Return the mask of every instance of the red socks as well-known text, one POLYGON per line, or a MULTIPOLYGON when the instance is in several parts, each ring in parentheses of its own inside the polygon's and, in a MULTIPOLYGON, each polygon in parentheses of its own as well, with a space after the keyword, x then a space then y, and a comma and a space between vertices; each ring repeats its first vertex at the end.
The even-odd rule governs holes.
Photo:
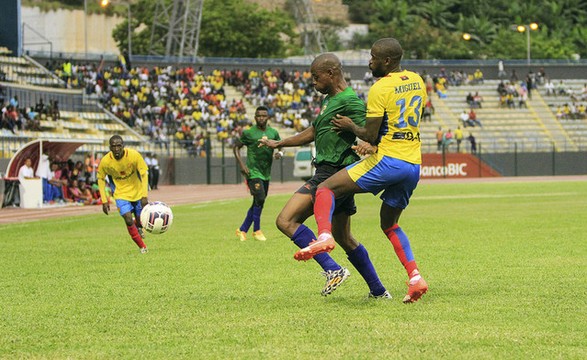
POLYGON ((325 232, 331 233, 332 226, 331 222, 334 209, 335 202, 334 193, 330 189, 322 187, 317 190, 315 199, 314 208, 314 215, 317 223, 318 229, 318 235, 319 235, 325 232))
POLYGON ((394 248, 396 254, 398 258, 406 270, 408 275, 410 278, 419 273, 417 265, 413 254, 411 248, 410 243, 406 235, 397 223, 395 225, 388 229, 384 231, 394 248))
POLYGON ((146 247, 145 243, 143 242, 142 238, 139 233, 137 228, 134 224, 130 226, 127 226, 128 233, 129 233, 132 239, 141 249, 146 247))

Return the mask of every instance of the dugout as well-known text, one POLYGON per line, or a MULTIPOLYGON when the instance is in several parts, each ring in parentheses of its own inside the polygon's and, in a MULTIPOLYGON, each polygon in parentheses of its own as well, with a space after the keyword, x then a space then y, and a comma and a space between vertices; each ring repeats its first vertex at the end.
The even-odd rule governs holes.
POLYGON ((23 145, 11 158, 7 166, 4 181, 4 196, 2 207, 13 206, 19 206, 25 208, 33 208, 42 207, 43 203, 42 184, 42 179, 27 179, 24 184, 20 184, 18 178, 18 174, 21 167, 27 158, 32 159, 32 166, 36 171, 42 154, 46 151, 50 159, 55 159, 65 161, 69 159, 79 148, 85 145, 94 144, 102 145, 102 142, 98 140, 79 140, 59 139, 45 140, 37 139, 23 145))

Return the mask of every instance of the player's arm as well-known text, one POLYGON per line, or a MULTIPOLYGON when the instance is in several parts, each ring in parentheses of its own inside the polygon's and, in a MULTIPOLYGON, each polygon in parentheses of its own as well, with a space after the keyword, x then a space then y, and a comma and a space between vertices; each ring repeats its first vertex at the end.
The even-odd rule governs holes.
POLYGON ((331 120, 334 130, 338 132, 347 131, 354 133, 358 138, 371 144, 376 145, 381 124, 383 120, 383 116, 377 117, 367 117, 364 127, 359 126, 349 117, 338 114, 331 120))
POLYGON ((137 170, 140 176, 141 182, 141 202, 142 206, 146 206, 148 203, 148 167, 143 157, 137 152, 137 170))
POLYGON ((104 163, 105 164, 106 162, 104 158, 100 163, 98 167, 97 174, 97 179, 99 190, 100 195, 102 203, 102 211, 108 216, 110 208, 108 199, 106 193, 106 183, 105 179, 106 175, 104 163))
POLYGON ((241 150, 244 145, 241 141, 241 140, 237 138, 233 147, 233 152, 235 156, 237 162, 240 168, 241 173, 246 177, 248 178, 250 174, 250 172, 248 168, 242 159, 241 154, 241 150))
POLYGON ((280 149, 284 147, 292 147, 304 145, 308 144, 314 141, 315 133, 314 127, 310 126, 301 132, 293 136, 281 140, 259 139, 260 146, 267 146, 274 149, 276 148, 280 149))

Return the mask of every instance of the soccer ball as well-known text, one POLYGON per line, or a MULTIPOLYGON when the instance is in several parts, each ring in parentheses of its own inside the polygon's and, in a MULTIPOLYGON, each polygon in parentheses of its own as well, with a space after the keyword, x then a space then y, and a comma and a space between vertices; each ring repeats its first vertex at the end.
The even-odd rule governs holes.
POLYGON ((144 207, 141 212, 140 220, 143 227, 147 232, 154 234, 161 234, 166 232, 172 224, 173 218, 172 210, 163 202, 151 202, 144 207))

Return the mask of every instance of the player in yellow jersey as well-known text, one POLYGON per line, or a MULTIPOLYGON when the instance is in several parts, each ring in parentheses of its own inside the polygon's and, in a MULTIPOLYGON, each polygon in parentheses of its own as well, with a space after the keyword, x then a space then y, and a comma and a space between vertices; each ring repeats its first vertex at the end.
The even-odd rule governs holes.
POLYGON ((127 227, 128 232, 133 240, 140 249, 141 253, 147 253, 147 248, 143 240, 143 234, 140 222, 140 214, 143 208, 148 202, 148 168, 142 156, 136 150, 124 148, 123 138, 119 135, 114 135, 109 139, 110 152, 105 155, 100 162, 97 175, 100 194, 102 202, 103 212, 108 216, 110 208, 106 191, 106 178, 109 177, 111 187, 113 191, 113 195, 120 214, 123 218, 127 227))
POLYGON ((399 42, 392 38, 385 38, 377 41, 372 45, 369 66, 375 78, 379 78, 369 91, 365 127, 358 126, 347 117, 336 115, 331 122, 334 129, 340 132, 351 132, 369 144, 358 148, 359 153, 372 153, 368 157, 341 170, 319 185, 316 196, 314 211, 319 233, 317 241, 306 248, 305 252, 319 253, 323 243, 333 243, 331 220, 335 199, 348 194, 370 192, 375 195, 381 192, 380 226, 393 246, 395 252, 408 274, 408 292, 403 299, 403 303, 411 303, 416 301, 428 290, 428 286, 420 274, 407 237, 398 224, 403 209, 407 207, 409 199, 419 180, 421 157, 421 146, 419 126, 427 95, 425 85, 419 74, 410 71, 402 70, 400 66, 403 50, 399 42), (370 146, 377 146, 376 151, 370 146))

